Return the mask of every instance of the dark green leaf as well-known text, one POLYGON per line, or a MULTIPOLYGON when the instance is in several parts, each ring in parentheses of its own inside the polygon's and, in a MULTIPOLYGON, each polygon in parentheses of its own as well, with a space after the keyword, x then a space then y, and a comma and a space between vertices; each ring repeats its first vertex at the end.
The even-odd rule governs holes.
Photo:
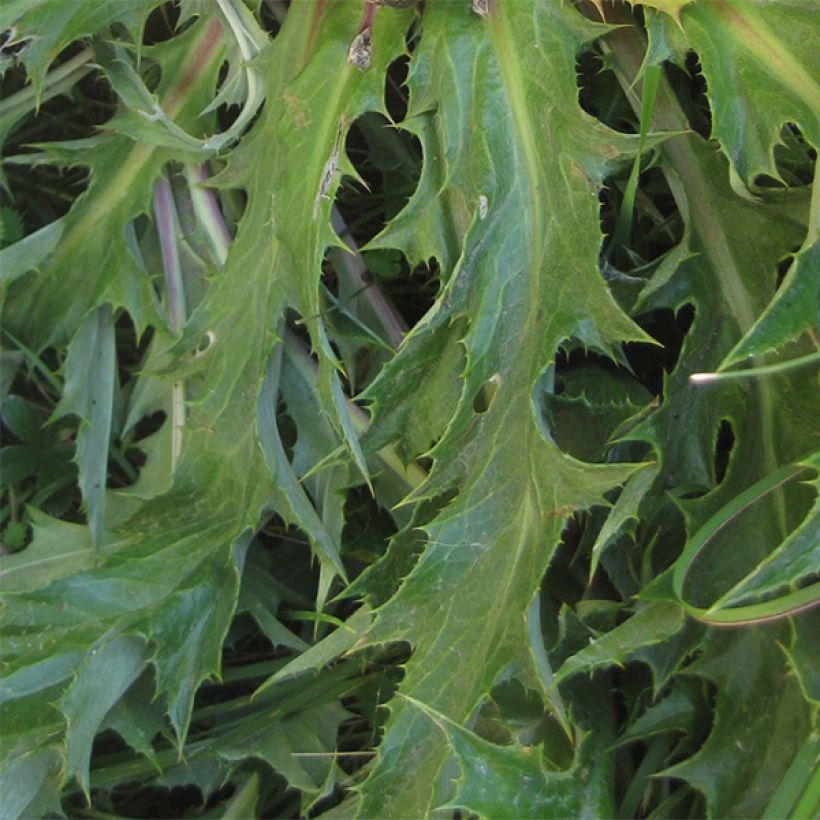
POLYGON ((79 483, 88 517, 88 523, 94 550, 100 551, 105 517, 105 493, 116 376, 116 359, 114 323, 111 307, 105 304, 87 315, 69 346, 65 367, 66 382, 63 396, 52 418, 56 419, 73 414, 81 419, 75 459, 79 469, 79 483), (89 365, 94 369, 89 374, 89 365))
POLYGON ((811 729, 810 713, 795 679, 787 676, 783 653, 772 639, 771 631, 783 632, 777 627, 719 631, 706 643, 703 654, 686 672, 707 677, 718 687, 714 727, 704 747, 692 757, 667 769, 663 774, 684 779, 703 792, 708 800, 710 817, 747 817, 767 803, 811 729))

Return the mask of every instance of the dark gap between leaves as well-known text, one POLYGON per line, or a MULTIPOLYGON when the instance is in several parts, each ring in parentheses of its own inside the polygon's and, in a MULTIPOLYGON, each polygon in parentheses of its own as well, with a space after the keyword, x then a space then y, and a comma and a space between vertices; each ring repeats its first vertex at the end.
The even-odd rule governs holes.
POLYGON ((720 485, 725 477, 733 447, 735 442, 735 438, 732 426, 728 419, 722 419, 718 427, 715 443, 714 469, 715 473, 716 485, 720 485))

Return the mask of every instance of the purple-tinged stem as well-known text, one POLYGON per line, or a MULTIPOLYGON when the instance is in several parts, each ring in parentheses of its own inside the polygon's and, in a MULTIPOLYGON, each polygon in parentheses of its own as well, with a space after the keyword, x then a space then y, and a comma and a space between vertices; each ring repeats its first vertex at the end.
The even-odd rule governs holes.
MULTIPOLYGON (((170 185, 162 176, 155 184, 153 200, 155 220, 160 243, 168 311, 170 327, 176 333, 180 332, 186 320, 186 305, 178 243, 180 236, 179 220, 174 202, 170 185)), ((172 470, 176 465, 181 451, 183 430, 185 423, 185 389, 183 381, 175 381, 172 386, 172 470)))
POLYGON ((186 308, 178 244, 180 234, 179 221, 170 186, 165 178, 161 178, 156 181, 153 201, 157 229, 160 241, 169 318, 172 330, 178 333, 186 319, 186 308))
MULTIPOLYGON (((368 273, 363 259, 338 209, 334 206, 332 210, 332 224, 351 252, 339 251, 334 257, 338 272, 345 279, 348 290, 367 302, 368 306, 374 317, 378 321, 387 340, 394 348, 398 347, 407 331, 407 327, 387 295, 381 290, 368 273)), ((203 229, 216 259, 220 265, 225 263, 232 238, 226 224, 214 192, 204 184, 208 181, 206 166, 185 165, 185 175, 189 184, 195 214, 198 222, 203 229)))
POLYGON ((212 190, 205 185, 208 179, 207 165, 187 165, 183 169, 189 184, 189 188, 195 215, 198 223, 203 229, 212 252, 219 265, 224 265, 232 238, 224 219, 216 197, 212 190))
POLYGON ((336 248, 333 260, 339 273, 347 279, 348 289, 356 294, 355 299, 362 299, 366 301, 372 313, 381 326, 388 342, 395 348, 399 346, 408 329, 389 298, 374 281, 368 272, 362 256, 337 207, 333 206, 331 217, 333 227, 351 252, 346 252, 336 248))

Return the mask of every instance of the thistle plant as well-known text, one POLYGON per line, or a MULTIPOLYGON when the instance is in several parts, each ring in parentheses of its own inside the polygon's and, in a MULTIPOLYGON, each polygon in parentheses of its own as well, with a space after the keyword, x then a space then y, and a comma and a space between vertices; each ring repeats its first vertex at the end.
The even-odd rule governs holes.
POLYGON ((21 0, 0 9, 3 155, 0 268, 2 311, 2 642, 0 792, 4 817, 210 816, 503 817, 810 817, 820 810, 817 649, 820 549, 818 406, 820 85, 813 48, 819 20, 810 0, 419 0, 21 0))

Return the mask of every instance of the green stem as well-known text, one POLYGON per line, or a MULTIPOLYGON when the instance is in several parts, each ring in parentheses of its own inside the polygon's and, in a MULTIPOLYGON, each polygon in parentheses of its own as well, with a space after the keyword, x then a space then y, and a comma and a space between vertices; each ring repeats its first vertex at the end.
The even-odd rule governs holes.
POLYGON ((808 737, 796 755, 763 813, 762 820, 775 820, 786 817, 797 818, 816 816, 817 804, 820 800, 820 771, 817 767, 817 761, 820 754, 820 734, 816 729, 808 737))
POLYGON ((48 73, 45 77, 41 88, 36 89, 31 85, 26 86, 0 102, 0 119, 8 122, 18 120, 31 110, 37 108, 44 102, 68 90, 84 76, 93 70, 93 66, 88 63, 94 58, 91 49, 85 49, 61 65, 48 73))
POLYGON ((184 166, 184 174, 188 183, 195 219, 205 234, 210 250, 219 266, 224 265, 227 259, 228 251, 231 241, 231 237, 221 213, 216 197, 211 190, 204 187, 208 179, 208 175, 206 166, 189 165, 184 166))
POLYGON ((632 779, 618 811, 618 818, 631 818, 644 815, 640 808, 648 786, 652 786, 656 781, 649 780, 651 776, 660 769, 675 745, 675 740, 671 735, 654 739, 632 779))
POLYGON ((749 378, 780 373, 784 371, 803 367, 820 361, 820 350, 816 352, 785 361, 741 370, 717 372, 696 373, 690 374, 689 381, 695 384, 707 384, 729 380, 749 378))
POLYGON ((17 502, 13 484, 9 484, 5 487, 8 494, 8 504, 10 512, 10 519, 13 523, 18 521, 17 506, 17 502))
POLYGON ((633 219, 635 201, 646 138, 650 125, 661 72, 660 66, 648 66, 645 71, 641 99, 639 143, 638 153, 636 154, 624 194, 622 205, 614 231, 611 245, 613 249, 623 244, 628 240, 631 230, 633 219))
POLYGON ((249 65, 260 51, 260 44, 254 38, 254 29, 257 28, 256 33, 260 33, 251 12, 236 0, 215 0, 217 5, 233 36, 242 58, 246 87, 245 101, 239 115, 227 131, 213 136, 203 142, 203 149, 215 151, 230 142, 241 134, 253 118, 264 100, 264 90, 258 72, 249 65))
POLYGON ((12 334, 7 329, 3 328, 2 331, 14 344, 23 354, 30 366, 37 370, 43 377, 58 396, 62 395, 63 385, 59 378, 47 367, 39 356, 30 348, 12 334))
POLYGON ((759 481, 737 496, 719 510, 688 540, 683 552, 674 565, 672 579, 673 590, 679 602, 690 615, 700 621, 717 626, 742 626, 776 620, 820 605, 820 583, 814 583, 810 585, 761 603, 721 609, 724 600, 743 586, 744 581, 739 582, 719 600, 706 609, 686 602, 684 594, 685 582, 693 565, 702 551, 716 535, 747 509, 768 495, 779 490, 810 467, 806 464, 794 463, 783 467, 759 481))

